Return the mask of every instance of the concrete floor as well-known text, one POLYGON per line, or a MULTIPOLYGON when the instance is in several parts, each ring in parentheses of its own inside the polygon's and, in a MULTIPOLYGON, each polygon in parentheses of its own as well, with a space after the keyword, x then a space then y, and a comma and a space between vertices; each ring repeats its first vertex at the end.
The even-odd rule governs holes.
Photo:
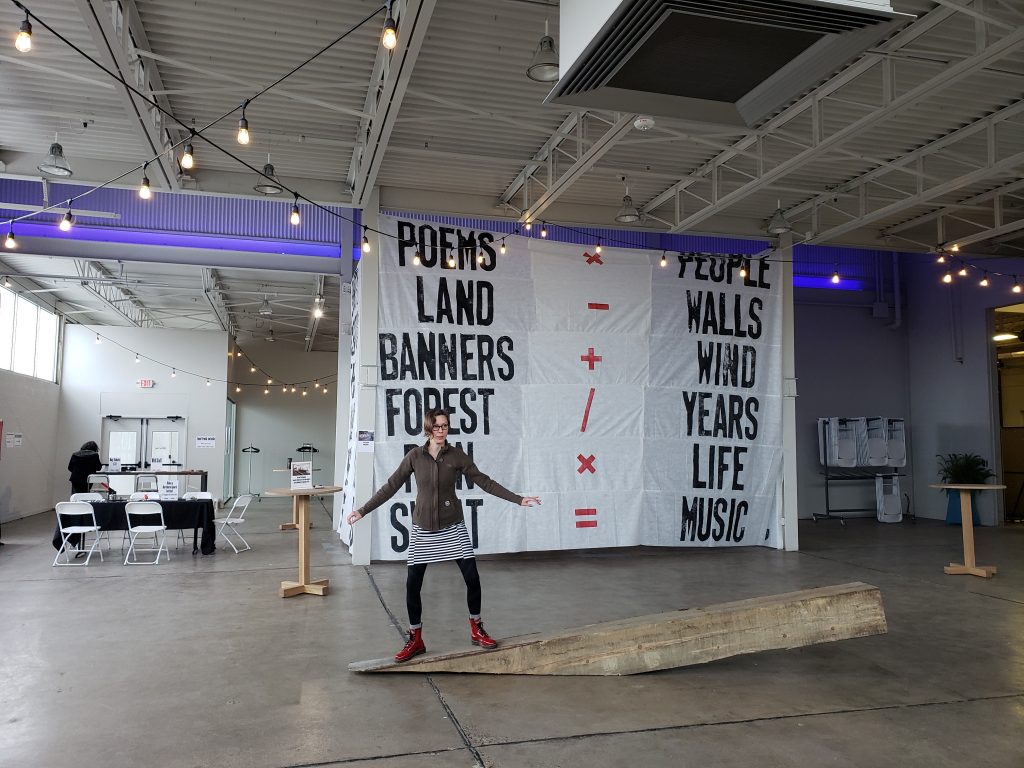
MULTIPOLYGON (((207 558, 172 548, 171 563, 149 568, 121 566, 117 550, 86 568, 52 568, 52 514, 5 524, 0 552, 0 766, 131 766, 246 768, 360 765, 369 768, 682 766, 1021 766, 1024 753, 1024 526, 977 530, 978 561, 1001 567, 994 580, 944 576, 941 565, 960 558, 960 531, 931 521, 884 526, 871 521, 802 523, 799 554, 762 549, 595 552, 484 558, 481 563, 486 627, 500 637, 857 580, 881 587, 890 629, 888 635, 736 658, 685 669, 621 678, 502 677, 443 675, 357 676, 346 671, 347 662, 392 654, 402 643, 392 615, 404 622, 404 563, 354 567, 332 533, 328 513, 314 504, 313 577, 331 579, 331 595, 279 599, 276 588, 296 571, 295 534, 276 530, 290 516, 284 499, 253 504, 247 517, 253 551, 238 555, 222 548, 207 558)), ((425 639, 431 651, 468 646, 463 590, 456 567, 432 566, 424 587, 425 639)))

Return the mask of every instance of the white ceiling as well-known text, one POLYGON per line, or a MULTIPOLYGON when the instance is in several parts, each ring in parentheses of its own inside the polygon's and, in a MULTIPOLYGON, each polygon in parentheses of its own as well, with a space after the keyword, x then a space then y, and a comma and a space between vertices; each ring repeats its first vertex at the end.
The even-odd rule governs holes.
MULTIPOLYGON (((893 0, 893 8, 917 19, 753 130, 721 129, 655 115, 656 127, 646 132, 616 127, 628 116, 543 104, 550 87, 524 75, 547 18, 557 41, 560 10, 555 0, 397 0, 401 44, 389 61, 378 44, 383 12, 246 109, 254 142, 243 149, 234 140, 237 112, 209 131, 208 136, 258 168, 270 156, 284 182, 324 203, 350 204, 375 183, 383 207, 519 219, 527 213, 550 221, 610 226, 623 197, 623 174, 649 229, 759 236, 777 204, 784 208, 799 241, 923 251, 971 236, 968 252, 1017 256, 1024 250, 1024 156, 1024 7, 1016 0, 893 0)), ((91 56, 134 73, 134 62, 145 62, 150 91, 183 123, 201 126, 227 112, 382 6, 361 0, 228 1, 124 0, 34 0, 25 4, 91 56), (110 53, 110 7, 122 7, 133 35, 123 50, 110 53)), ((31 55, 0 49, 0 156, 10 176, 30 177, 56 132, 80 182, 102 182, 147 159, 160 128, 135 114, 139 104, 108 77, 36 24, 31 55)), ((217 318, 203 294, 202 269, 125 265, 139 300, 167 323, 217 327, 217 318), (190 289, 173 298, 157 282, 190 289)), ((198 168, 183 180, 169 161, 169 185, 221 194, 252 195, 253 172, 196 141, 198 168)), ((314 278, 221 272, 220 293, 243 327, 252 320, 245 297, 260 293, 263 285, 306 295, 306 316, 314 278)), ((8 270, 53 275, 59 267, 2 255, 8 270)), ((13 4, 1 4, 0 27, 14 34, 23 16, 13 4)), ((679 76, 699 78, 680 51, 679 76)), ((164 133, 173 142, 186 135, 167 119, 164 133)), ((90 297, 71 293, 65 297, 90 309, 90 297)))

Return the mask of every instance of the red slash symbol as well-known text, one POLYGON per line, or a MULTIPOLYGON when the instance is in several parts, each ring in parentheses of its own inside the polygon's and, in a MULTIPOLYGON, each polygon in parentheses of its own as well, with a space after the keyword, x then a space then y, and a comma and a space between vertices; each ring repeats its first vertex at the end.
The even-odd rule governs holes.
POLYGON ((588 398, 581 426, 581 433, 586 431, 590 411, 596 390, 592 387, 589 392, 588 398))
POLYGON ((592 371, 595 369, 595 364, 603 360, 602 356, 595 355, 595 351, 593 347, 589 347, 587 355, 586 355, 580 357, 581 361, 588 363, 588 369, 592 371))
POLYGON ((589 265, 594 263, 602 265, 604 264, 599 254, 594 254, 592 255, 584 251, 584 255, 586 259, 586 263, 589 265))
MULTIPOLYGON (((598 525, 597 519, 592 520, 578 520, 574 523, 576 528, 596 528, 598 525)), ((574 510, 576 516, 591 516, 596 517, 597 513, 596 508, 579 508, 574 510)))
POLYGON ((597 459, 593 454, 588 457, 584 457, 581 453, 577 457, 581 464, 577 471, 579 474, 583 474, 585 470, 593 474, 597 473, 592 463, 597 459))

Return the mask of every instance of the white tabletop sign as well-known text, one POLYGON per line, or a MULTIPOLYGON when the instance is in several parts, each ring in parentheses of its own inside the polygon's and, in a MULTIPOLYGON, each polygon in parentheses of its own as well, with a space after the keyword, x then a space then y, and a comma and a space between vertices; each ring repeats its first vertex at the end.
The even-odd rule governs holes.
POLYGON ((196 435, 195 440, 195 448, 216 448, 216 436, 200 435, 196 435))
POLYGON ((108 458, 107 467, 108 472, 116 473, 121 472, 121 459, 118 457, 112 457, 114 456, 108 458))
POLYGON ((152 457, 150 461, 150 469, 153 471, 158 471, 162 470, 163 463, 162 458, 158 457, 152 457))
POLYGON ((290 488, 293 490, 312 488, 312 462, 297 462, 293 461, 290 470, 290 488))
POLYGON ((173 501, 178 499, 178 478, 173 476, 161 478, 159 486, 159 500, 169 500, 173 501))

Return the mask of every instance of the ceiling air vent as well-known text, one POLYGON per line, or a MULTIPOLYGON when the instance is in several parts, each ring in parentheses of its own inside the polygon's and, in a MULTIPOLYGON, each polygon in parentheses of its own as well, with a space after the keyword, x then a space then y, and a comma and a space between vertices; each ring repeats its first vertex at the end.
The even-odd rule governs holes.
POLYGON ((857 1, 777 0, 561 0, 561 76, 546 101, 574 106, 677 117, 697 122, 750 127, 890 34, 913 17, 893 12, 887 2, 857 1))

